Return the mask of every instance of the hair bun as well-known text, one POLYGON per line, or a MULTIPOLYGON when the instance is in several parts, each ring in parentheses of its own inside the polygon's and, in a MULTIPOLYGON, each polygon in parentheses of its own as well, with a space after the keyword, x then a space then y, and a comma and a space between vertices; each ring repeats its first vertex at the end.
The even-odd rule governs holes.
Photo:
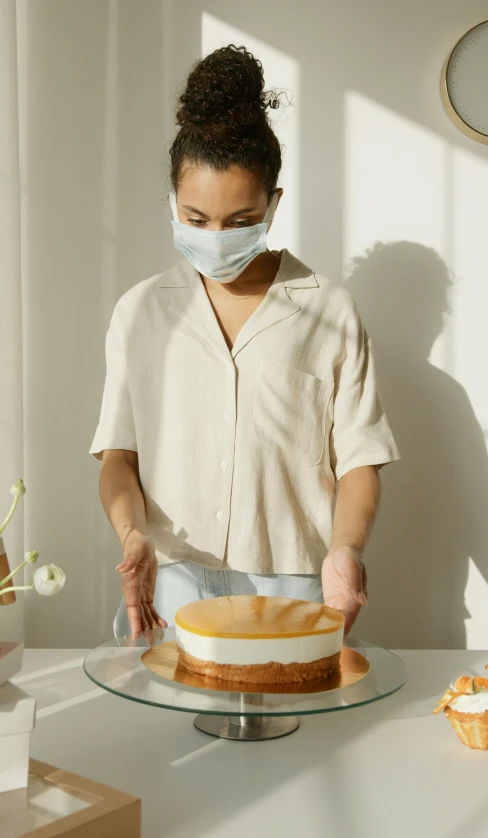
POLYGON ((270 107, 276 109, 280 103, 275 93, 264 93, 264 76, 261 62, 243 47, 239 47, 232 44, 214 51, 195 65, 189 75, 185 90, 179 98, 180 106, 176 113, 176 120, 178 125, 193 124, 214 124, 231 122, 242 127, 255 124, 263 120, 267 120, 266 109, 270 107))

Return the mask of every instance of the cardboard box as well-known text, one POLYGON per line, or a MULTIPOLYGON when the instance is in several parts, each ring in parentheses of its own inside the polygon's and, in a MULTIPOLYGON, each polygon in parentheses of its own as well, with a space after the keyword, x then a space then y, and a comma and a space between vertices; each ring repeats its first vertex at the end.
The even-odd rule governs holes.
POLYGON ((136 797, 56 767, 31 759, 28 786, 24 789, 0 794, 0 818, 2 838, 83 838, 140 838, 141 822, 141 801, 136 797))

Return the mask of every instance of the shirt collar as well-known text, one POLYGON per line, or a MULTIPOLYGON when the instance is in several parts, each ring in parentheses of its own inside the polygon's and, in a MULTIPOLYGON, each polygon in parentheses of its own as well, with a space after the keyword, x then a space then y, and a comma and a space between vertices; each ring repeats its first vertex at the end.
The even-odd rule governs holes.
POLYGON ((158 285, 164 289, 182 289, 172 294, 163 292, 160 301, 162 306, 185 321, 220 353, 228 362, 232 361, 255 336, 294 315, 302 309, 298 301, 302 293, 294 293, 300 289, 317 288, 319 284, 314 273, 286 249, 283 249, 280 267, 262 302, 245 323, 239 333, 231 352, 227 346, 222 331, 214 314, 205 289, 198 272, 186 259, 181 260, 161 276, 158 285))

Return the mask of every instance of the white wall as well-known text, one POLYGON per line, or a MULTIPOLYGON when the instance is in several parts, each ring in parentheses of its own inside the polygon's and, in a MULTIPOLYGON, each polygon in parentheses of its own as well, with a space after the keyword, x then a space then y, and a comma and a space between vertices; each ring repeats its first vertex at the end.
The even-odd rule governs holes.
POLYGON ((270 239, 271 246, 287 246, 314 269, 352 287, 375 345, 382 394, 403 456, 402 462, 385 468, 383 509, 369 549, 370 600, 357 625, 357 634, 391 647, 488 647, 488 514, 488 462, 484 435, 488 429, 488 389, 484 372, 486 289, 486 238, 483 215, 488 177, 488 148, 465 138, 447 119, 439 98, 439 74, 446 54, 463 32, 486 17, 486 0, 412 0, 407 4, 388 0, 246 1, 119 2, 46 0, 41 3, 19 3, 24 79, 22 110, 24 122, 23 189, 27 208, 24 233, 27 324, 26 483, 30 489, 29 546, 67 569, 68 583, 61 597, 48 603, 30 599, 26 642, 33 646, 88 646, 108 637, 119 593, 117 541, 100 508, 97 485, 99 466, 87 454, 98 416, 104 372, 103 341, 113 303, 131 285, 171 265, 178 257, 172 246, 165 185, 167 147, 174 129, 171 117, 174 96, 193 62, 223 42, 245 43, 263 62, 268 83, 290 88, 295 104, 280 114, 277 129, 286 145, 283 200, 270 239), (451 316, 445 316, 447 288, 451 272, 455 279, 451 316))

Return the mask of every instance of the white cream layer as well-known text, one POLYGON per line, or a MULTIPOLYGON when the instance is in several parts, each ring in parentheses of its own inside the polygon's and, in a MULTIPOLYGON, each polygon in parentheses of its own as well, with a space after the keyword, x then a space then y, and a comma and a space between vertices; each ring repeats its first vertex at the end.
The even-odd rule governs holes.
POLYGON ((225 638, 199 635, 188 631, 176 625, 176 643, 184 651, 200 660, 211 661, 218 664, 243 665, 263 664, 273 662, 285 664, 296 663, 309 663, 335 654, 341 650, 343 641, 343 626, 333 632, 289 638, 235 638, 225 638))
POLYGON ((458 696, 450 702, 449 706, 459 712, 466 713, 482 713, 488 711, 488 690, 481 690, 474 694, 469 694, 458 696))

